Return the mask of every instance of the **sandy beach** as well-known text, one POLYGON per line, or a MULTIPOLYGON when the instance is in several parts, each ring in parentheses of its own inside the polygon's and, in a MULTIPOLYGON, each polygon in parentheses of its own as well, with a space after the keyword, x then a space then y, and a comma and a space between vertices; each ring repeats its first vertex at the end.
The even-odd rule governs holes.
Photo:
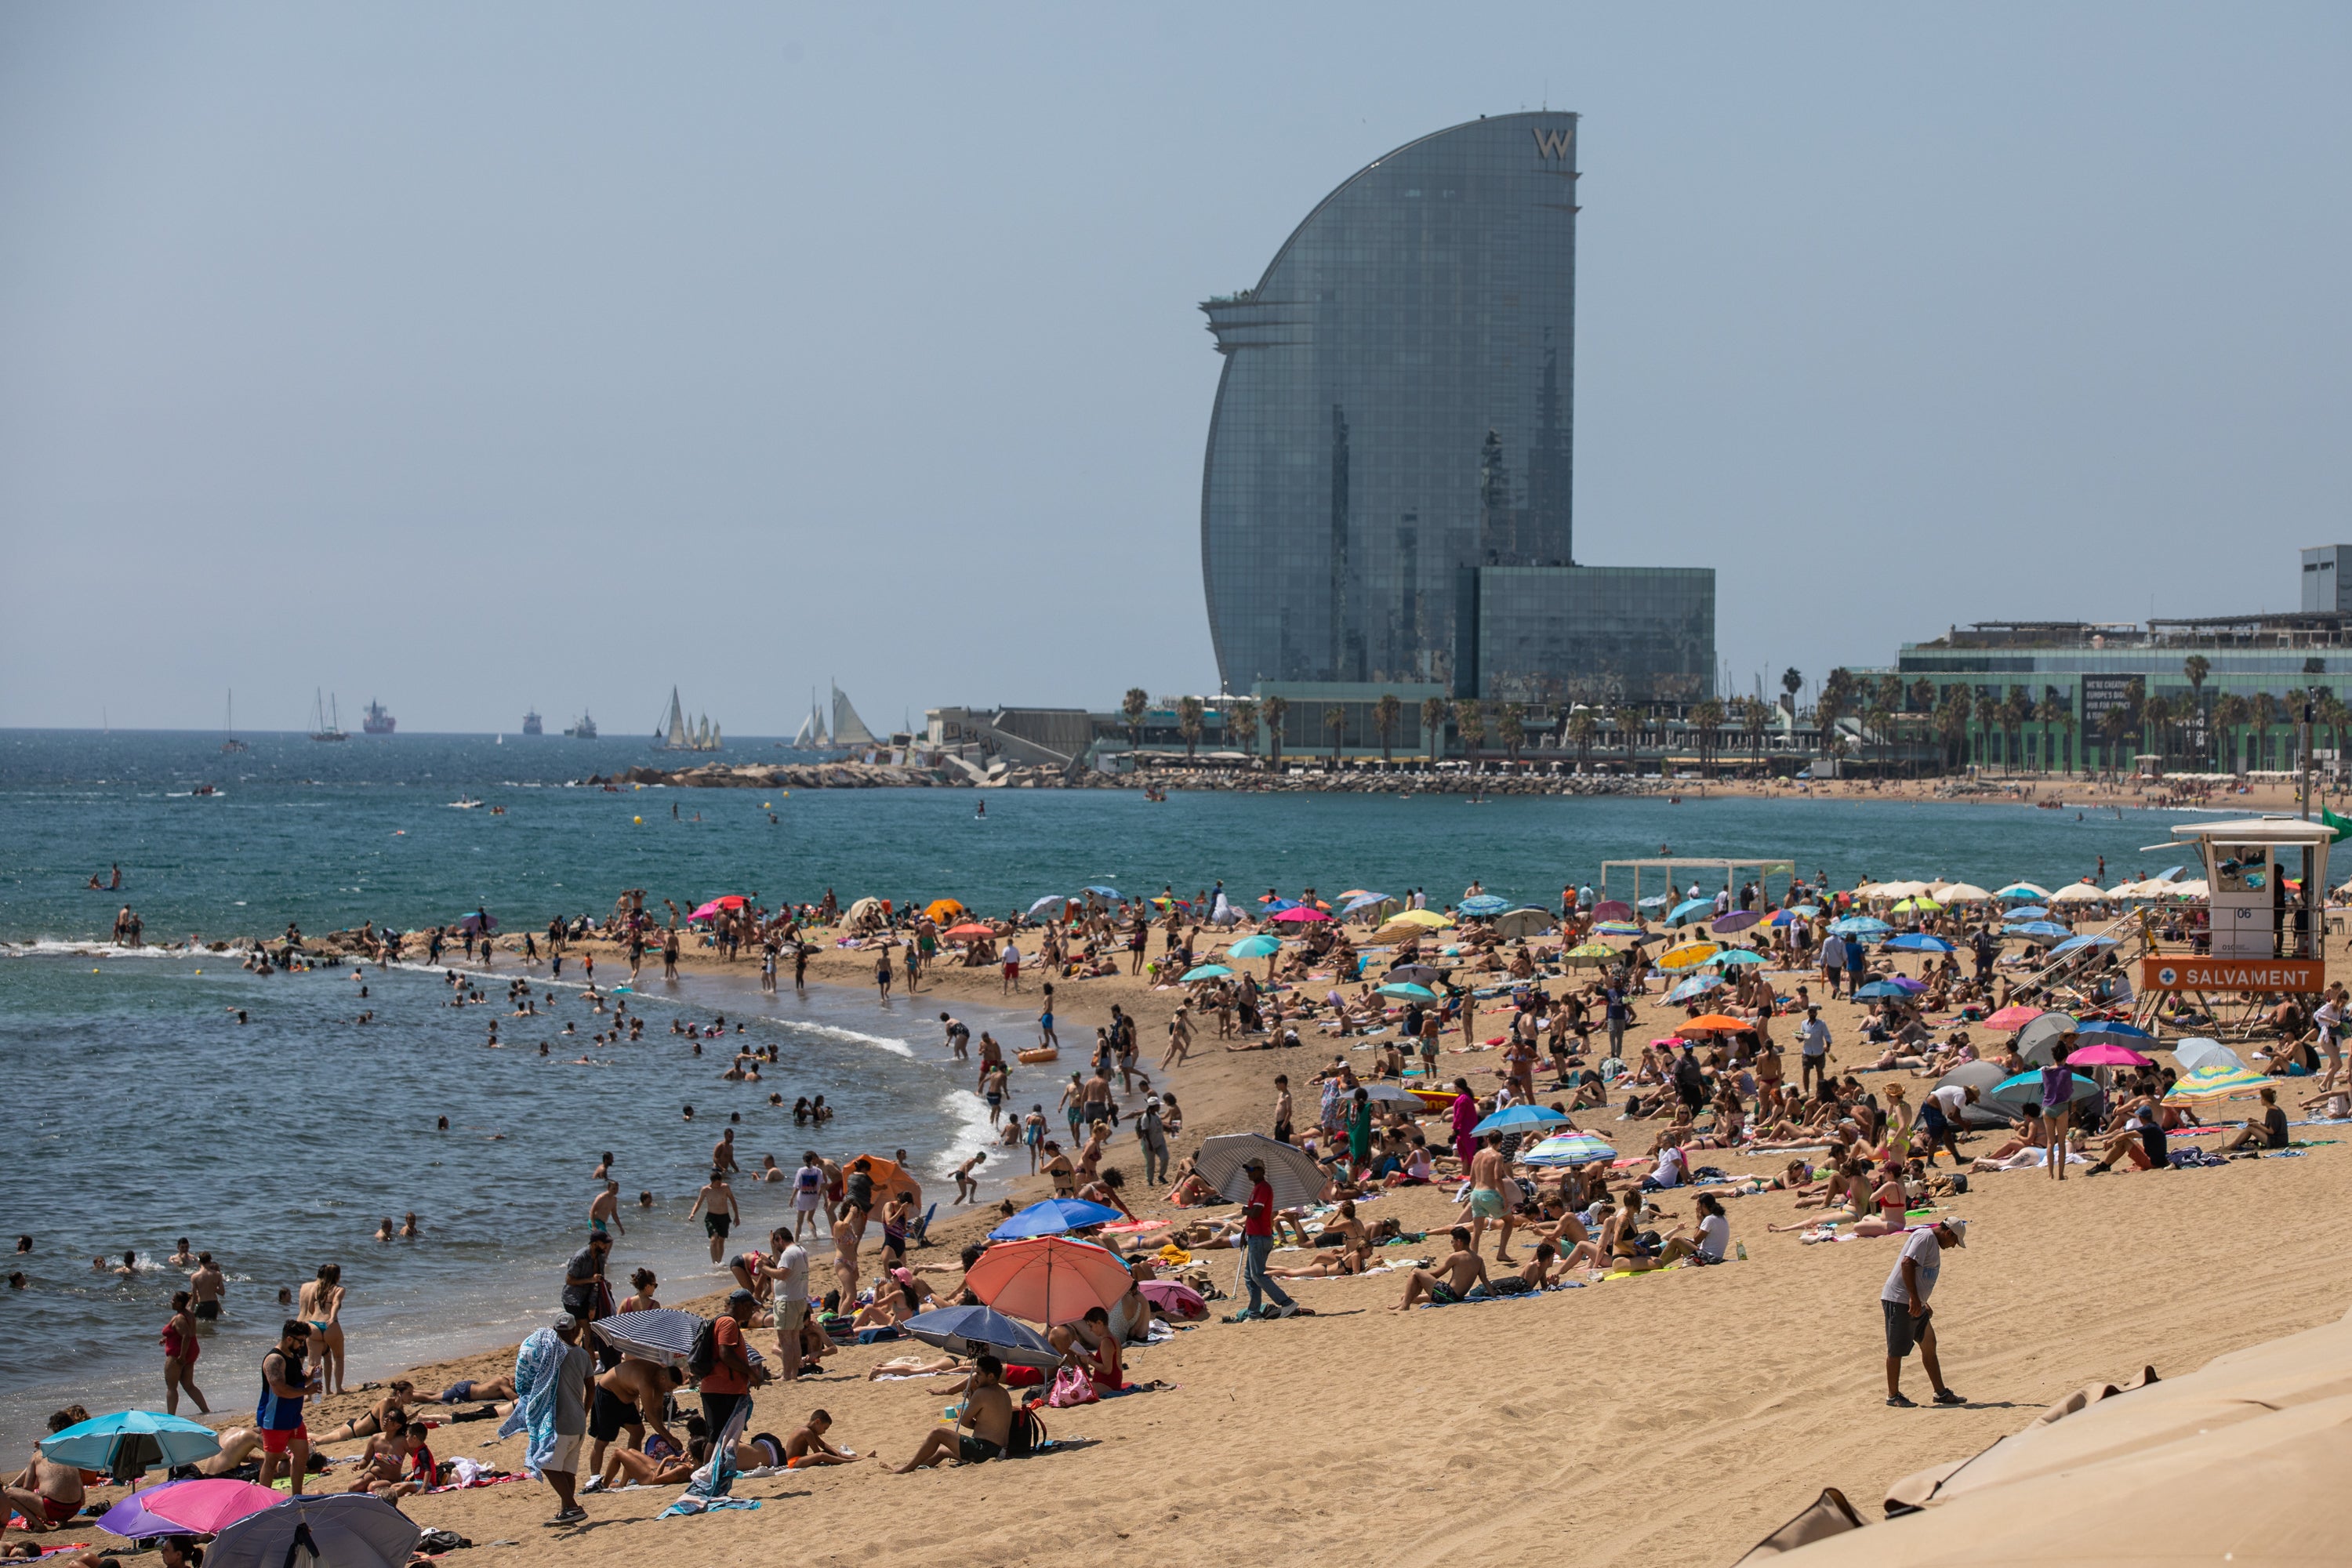
MULTIPOLYGON (((1946 1373, 1965 1408, 1885 1407, 1876 1296, 1899 1245, 1887 1237, 1810 1245, 1765 1230, 1797 1213, 1781 1193, 1730 1199, 1731 1231, 1748 1257, 1714 1270, 1680 1268, 1513 1300, 1395 1313, 1402 1274, 1294 1283, 1313 1318, 1193 1327, 1129 1357, 1129 1375, 1175 1386, 1045 1416, 1071 1450, 1021 1462, 892 1476, 870 1462, 739 1482, 758 1510, 656 1521, 676 1486, 589 1496, 586 1525, 549 1530, 550 1494, 529 1480, 406 1500, 408 1513, 520 1563, 631 1563, 678 1554, 714 1563, 753 1563, 784 1543, 815 1562, 1122 1562, 1143 1551, 1169 1563, 1499 1560, 1561 1534, 1580 1562, 1725 1563, 1833 1484, 1871 1514, 1885 1485, 1927 1464, 1972 1453, 2086 1381, 2187 1371, 2216 1353, 2341 1316, 2352 1235, 2303 1219, 2340 1207, 2352 1183, 2343 1147, 2316 1146, 2302 1158, 2053 1184, 2036 1171, 1982 1175, 1943 1212, 1970 1222, 1967 1249, 1949 1255, 1936 1300, 1946 1373)), ((897 1463, 940 1421, 942 1380, 866 1381, 903 1343, 843 1348, 822 1376, 760 1390, 751 1430, 784 1433, 823 1405, 837 1444, 897 1463)), ((1188 1115, 1178 1156, 1214 1131, 1267 1129, 1275 1073, 1302 1081, 1331 1058, 1312 1038, 1303 1048, 1227 1054, 1211 1038, 1158 1083, 1178 1089, 1188 1115)), ((1138 1017, 1150 1067, 1178 994, 1123 975, 1059 985, 1063 1039, 1087 1037, 1115 1002, 1138 1017)), ((1456 1208, 1434 1189, 1405 1189, 1361 1205, 1432 1237, 1381 1256, 1441 1257, 1456 1208)), ((939 1285, 954 1281, 957 1250, 997 1215, 944 1207, 916 1262, 939 1285)), ((990 970, 935 969, 919 999, 1020 1005, 990 970)), ((486 1423, 443 1428, 436 1451, 520 1470, 523 1441, 490 1442, 486 1423)), ((512 1370, 507 1348, 416 1369, 422 1389, 512 1370)), ((813 982, 871 989, 869 955, 827 949, 811 963, 813 982)), ((217 1405, 238 1411, 250 1368, 207 1365, 217 1405)), ((688 1004, 706 972, 752 970, 689 950, 677 994, 688 1004)), ((1774 1156, 1707 1152, 1735 1175, 1774 1173, 1774 1156)), ((1857 1009, 1841 1002, 1827 1010, 1849 1068, 1857 1009)), ((363 1408, 357 1394, 313 1406, 314 1432, 363 1408)), ((1445 1057, 1444 1073, 1490 1074, 1494 1054, 1445 1057)), ((1668 1015, 1652 995, 1628 1040, 1659 1034, 1668 1015)), ((1237 1253, 1196 1255, 1230 1286, 1237 1253)), ((1687 1194, 1666 1195, 1670 1216, 1693 1218, 1687 1194)), ((618 975, 619 955, 600 946, 599 976, 618 975)), ((1021 1178, 1017 1201, 1044 1194, 1043 1178, 1021 1178)), ((1136 1203, 1147 1218, 1171 1212, 1153 1196, 1136 1203)), ((716 1311, 714 1295, 667 1303, 716 1311)), ((1134 1163, 1123 1136, 1108 1163, 1134 1163)))

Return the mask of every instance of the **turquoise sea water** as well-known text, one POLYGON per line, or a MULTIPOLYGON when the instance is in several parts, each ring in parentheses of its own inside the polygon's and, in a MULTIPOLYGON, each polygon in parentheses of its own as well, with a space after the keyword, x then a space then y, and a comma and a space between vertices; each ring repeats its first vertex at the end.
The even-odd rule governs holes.
MULTIPOLYGON (((249 752, 223 756, 216 735, 0 731, 0 1065, 15 1111, 0 1173, 0 1236, 34 1235, 29 1289, 0 1295, 0 1447, 18 1443, 68 1397, 97 1409, 160 1401, 159 1331, 177 1275, 158 1266, 179 1235, 214 1251, 231 1274, 230 1317, 210 1340, 198 1379, 218 1409, 249 1407, 276 1293, 331 1259, 345 1267, 354 1380, 435 1352, 507 1341, 554 1307, 562 1260, 577 1243, 597 1154, 612 1149, 626 1195, 653 1191, 614 1262, 656 1267, 675 1300, 713 1283, 698 1230, 683 1220, 712 1141, 733 1111, 746 1152, 796 1163, 802 1138, 765 1096, 824 1092, 842 1112, 822 1143, 833 1154, 903 1146, 934 1180, 974 1144, 986 1115, 940 1046, 935 1006, 846 991, 761 999, 750 977, 647 987, 644 1043, 582 1052, 597 1024, 568 988, 544 1020, 501 1019, 502 1050, 484 1048, 489 1006, 450 1008, 437 975, 367 970, 364 1004, 348 970, 258 979, 219 957, 108 955, 98 943, 128 901, 153 941, 447 921, 481 904, 513 926, 609 908, 624 887, 694 902, 730 890, 778 898, 950 896, 994 910, 1092 882, 1136 892, 1364 888, 1453 899, 1474 876, 1501 895, 1545 904, 1606 858, 1657 854, 1792 856, 1808 875, 2058 880, 2162 868, 2171 817, 1869 801, 1552 799, 1182 794, 1157 805, 1129 791, 598 791, 564 783, 650 759, 644 742, 407 735, 322 745, 299 736, 249 736, 249 752), (719 1041, 696 1059, 667 1025, 721 1014, 783 1058, 762 1085, 724 1085, 719 1041), (426 1237, 384 1247, 369 1238, 379 1218, 417 1210, 426 1237), (90 1258, 132 1247, 143 1264, 129 1283, 92 1271, 90 1258), (508 807, 503 817, 448 805, 467 796, 508 807), (123 891, 85 889, 119 863, 123 891)), ((780 1187, 743 1186, 748 1230, 788 1206, 780 1187)), ((967 1021, 1025 1045, 1029 1018, 961 1010, 967 1021)), ((751 742, 730 746, 729 761, 783 755, 751 742)))

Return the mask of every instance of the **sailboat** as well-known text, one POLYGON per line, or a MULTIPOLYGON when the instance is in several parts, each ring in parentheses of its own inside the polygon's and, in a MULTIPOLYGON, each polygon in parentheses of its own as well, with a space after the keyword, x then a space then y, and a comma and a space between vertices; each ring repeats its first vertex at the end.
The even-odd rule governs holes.
POLYGON ((869 747, 878 744, 878 741, 857 714, 845 692, 835 682, 832 686, 833 711, 833 737, 835 745, 843 747, 869 747))
POLYGON ((314 689, 313 730, 310 738, 315 742, 345 742, 350 737, 340 726, 339 705, 331 706, 333 700, 314 689))
POLYGON ((228 692, 225 727, 225 739, 218 750, 225 754, 248 751, 247 744, 234 736, 233 689, 228 692))
POLYGON ((684 713, 677 690, 675 686, 665 721, 656 728, 652 742, 659 749, 678 751, 709 752, 721 749, 721 739, 706 714, 698 716, 690 726, 684 713))
POLYGON ((808 713, 790 744, 794 750, 825 750, 829 745, 826 723, 812 689, 811 707, 808 713))

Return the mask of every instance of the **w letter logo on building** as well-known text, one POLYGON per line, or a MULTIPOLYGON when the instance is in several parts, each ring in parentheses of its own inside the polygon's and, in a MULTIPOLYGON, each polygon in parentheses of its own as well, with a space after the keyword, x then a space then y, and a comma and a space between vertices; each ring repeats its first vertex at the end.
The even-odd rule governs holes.
POLYGON ((1549 131, 1536 127, 1533 132, 1539 156, 1562 159, 1569 157, 1573 150, 1573 132, 1570 130, 1549 131))

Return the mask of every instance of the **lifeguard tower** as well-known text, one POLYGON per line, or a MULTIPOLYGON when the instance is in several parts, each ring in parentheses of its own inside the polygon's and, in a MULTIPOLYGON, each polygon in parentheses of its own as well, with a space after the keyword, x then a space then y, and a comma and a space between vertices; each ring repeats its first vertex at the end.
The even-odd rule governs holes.
POLYGON ((2143 991, 2236 994, 2312 994, 2325 989, 2326 860, 2335 832, 2325 824, 2290 816, 2262 816, 2186 825, 2174 842, 2150 848, 2194 847, 2203 858, 2209 892, 2210 954, 2160 954, 2151 945, 2142 961, 2143 991))

